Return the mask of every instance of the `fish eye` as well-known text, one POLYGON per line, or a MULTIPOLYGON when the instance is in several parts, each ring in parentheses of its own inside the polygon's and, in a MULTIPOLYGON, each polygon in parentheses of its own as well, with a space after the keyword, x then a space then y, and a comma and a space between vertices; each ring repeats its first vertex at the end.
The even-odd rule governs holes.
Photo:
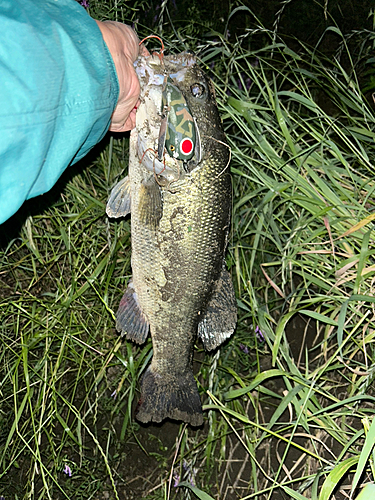
POLYGON ((170 146, 170 149, 172 152, 175 151, 175 147, 172 143, 170 146))
POLYGON ((194 83, 190 88, 192 95, 197 98, 201 98, 204 96, 205 92, 205 86, 200 83, 194 83))

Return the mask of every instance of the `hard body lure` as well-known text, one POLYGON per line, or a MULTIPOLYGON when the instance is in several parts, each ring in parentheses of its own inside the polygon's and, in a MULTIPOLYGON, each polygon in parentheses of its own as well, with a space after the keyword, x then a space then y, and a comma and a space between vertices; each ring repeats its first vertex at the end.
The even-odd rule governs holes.
POLYGON ((158 159, 161 161, 163 157, 165 148, 172 158, 185 162, 191 159, 196 152, 199 158, 199 132, 196 123, 188 106, 185 97, 169 76, 165 76, 162 94, 162 110, 161 108, 162 118, 158 143, 158 159))

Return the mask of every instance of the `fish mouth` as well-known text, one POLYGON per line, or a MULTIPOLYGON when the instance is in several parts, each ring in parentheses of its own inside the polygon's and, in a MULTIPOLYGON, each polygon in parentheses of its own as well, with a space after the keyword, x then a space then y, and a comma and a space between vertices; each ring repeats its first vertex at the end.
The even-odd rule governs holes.
POLYGON ((140 81, 141 87, 140 105, 138 106, 136 116, 136 128, 131 132, 137 136, 137 153, 139 161, 148 171, 157 175, 162 175, 172 181, 177 179, 179 174, 179 166, 174 159, 165 154, 163 160, 158 160, 158 138, 162 120, 161 113, 161 100, 165 69, 161 64, 160 59, 156 56, 141 56, 135 63, 135 69, 140 81))
POLYGON ((186 52, 175 55, 170 55, 161 60, 158 55, 140 56, 134 63, 135 70, 140 80, 146 79, 145 84, 152 85, 163 86, 164 78, 167 74, 177 82, 182 81, 185 77, 187 69, 197 63, 196 56, 186 52))
POLYGON ((141 86, 140 104, 137 109, 136 118, 136 127, 132 133, 136 135, 137 153, 139 161, 147 170, 155 175, 164 177, 169 181, 177 181, 184 174, 183 161, 172 156, 166 151, 161 155, 158 141, 162 124, 162 95, 166 77, 172 78, 175 83, 182 82, 189 67, 196 64, 196 58, 192 54, 183 53, 175 56, 169 56, 161 61, 157 55, 139 57, 134 64, 141 86))

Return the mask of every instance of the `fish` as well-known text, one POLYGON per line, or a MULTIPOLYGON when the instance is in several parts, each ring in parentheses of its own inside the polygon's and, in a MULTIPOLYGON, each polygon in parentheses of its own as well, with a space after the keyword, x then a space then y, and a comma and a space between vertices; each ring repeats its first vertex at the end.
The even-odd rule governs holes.
POLYGON ((230 150, 226 142, 213 85, 191 53, 164 56, 152 55, 140 57, 134 65, 141 85, 140 103, 136 115, 136 125, 130 136, 128 175, 112 189, 106 208, 109 217, 123 217, 131 213, 131 255, 132 277, 120 302, 116 316, 116 328, 121 335, 138 344, 144 343, 150 331, 153 347, 152 359, 141 380, 141 394, 136 410, 136 419, 142 423, 162 421, 167 418, 185 422, 194 427, 203 425, 202 405, 193 372, 193 349, 198 337, 206 350, 213 351, 234 333, 237 319, 237 306, 233 284, 225 260, 231 217, 232 193, 230 169, 230 150))

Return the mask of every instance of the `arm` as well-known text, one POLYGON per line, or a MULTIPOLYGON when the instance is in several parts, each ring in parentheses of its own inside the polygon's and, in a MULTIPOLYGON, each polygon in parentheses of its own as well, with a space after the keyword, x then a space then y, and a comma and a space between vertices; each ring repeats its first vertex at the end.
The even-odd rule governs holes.
POLYGON ((0 78, 1 85, 0 100, 0 224, 15 213, 24 201, 49 190, 68 166, 82 158, 104 136, 112 120, 114 130, 127 130, 133 123, 125 118, 138 97, 138 82, 131 78, 128 88, 123 83, 125 72, 132 70, 136 79, 130 60, 137 57, 136 36, 132 41, 133 50, 128 53, 123 75, 118 80, 116 71, 120 68, 116 55, 112 58, 98 25, 81 6, 72 0, 6 0, 0 3, 0 78))

